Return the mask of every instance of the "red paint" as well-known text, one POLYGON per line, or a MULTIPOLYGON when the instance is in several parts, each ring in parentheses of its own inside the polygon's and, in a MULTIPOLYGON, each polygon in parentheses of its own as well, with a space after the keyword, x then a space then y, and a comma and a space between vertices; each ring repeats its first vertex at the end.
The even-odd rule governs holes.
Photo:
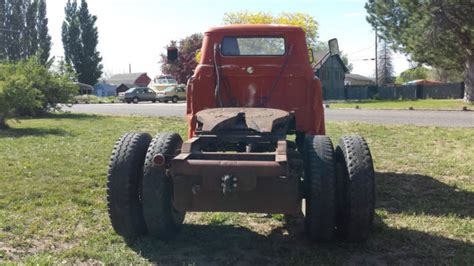
MULTIPOLYGON (((209 29, 205 34, 201 51, 201 60, 188 84, 187 95, 187 117, 189 125, 188 137, 194 136, 196 123, 195 114, 199 111, 204 109, 218 107, 214 96, 216 79, 213 60, 213 48, 215 43, 220 44, 224 36, 249 37, 254 36, 285 37, 287 53, 291 49, 287 65, 271 97, 265 106, 295 112, 296 118, 296 129, 307 134, 320 135, 325 134, 324 117, 324 111, 322 103, 322 92, 320 80, 316 77, 309 63, 308 49, 306 44, 304 31, 300 27, 277 25, 229 25, 209 29)), ((221 79, 226 80, 230 88, 227 94, 224 82, 221 80, 221 89, 224 106, 230 107, 230 94, 235 101, 237 107, 262 107, 262 97, 268 96, 274 81, 279 74, 288 55, 280 56, 223 56, 219 54, 218 59, 221 69, 221 79), (250 66, 255 70, 250 74, 245 70, 250 66)))

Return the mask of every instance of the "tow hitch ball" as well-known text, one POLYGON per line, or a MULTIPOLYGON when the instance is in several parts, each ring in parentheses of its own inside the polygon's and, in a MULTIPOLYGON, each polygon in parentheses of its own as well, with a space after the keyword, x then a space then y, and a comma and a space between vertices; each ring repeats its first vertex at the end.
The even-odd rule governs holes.
POLYGON ((222 177, 222 183, 221 183, 223 190, 223 195, 231 193, 237 186, 237 178, 230 175, 226 175, 222 177))

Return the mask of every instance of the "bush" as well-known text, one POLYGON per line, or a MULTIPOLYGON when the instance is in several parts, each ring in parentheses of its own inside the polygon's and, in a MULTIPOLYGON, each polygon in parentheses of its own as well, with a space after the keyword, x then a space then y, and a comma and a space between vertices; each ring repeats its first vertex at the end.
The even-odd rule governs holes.
POLYGON ((94 95, 78 95, 74 97, 74 103, 78 104, 81 103, 89 104, 90 103, 111 103, 118 102, 118 100, 116 96, 103 97, 99 97, 94 95))
POLYGON ((58 104, 71 102, 79 87, 73 83, 71 75, 67 74, 61 74, 50 71, 47 67, 38 62, 37 58, 33 58, 26 61, 21 61, 14 63, 0 63, 0 117, 9 117, 21 115, 27 115, 34 116, 52 110, 58 109, 58 104))

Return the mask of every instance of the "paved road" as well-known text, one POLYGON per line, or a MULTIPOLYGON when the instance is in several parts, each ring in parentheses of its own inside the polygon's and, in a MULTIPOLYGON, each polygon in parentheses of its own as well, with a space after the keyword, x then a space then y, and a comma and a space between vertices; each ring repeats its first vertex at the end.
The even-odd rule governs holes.
MULTIPOLYGON (((474 127, 474 112, 452 111, 420 111, 398 110, 384 110, 350 109, 326 109, 325 113, 327 121, 353 121, 378 124, 409 124, 427 126, 458 127, 474 127)), ((116 104, 78 104, 64 109, 67 111, 82 113, 92 113, 118 115, 166 116, 184 116, 185 112, 185 103, 180 103, 174 104, 154 103, 124 104, 118 103, 116 104)))

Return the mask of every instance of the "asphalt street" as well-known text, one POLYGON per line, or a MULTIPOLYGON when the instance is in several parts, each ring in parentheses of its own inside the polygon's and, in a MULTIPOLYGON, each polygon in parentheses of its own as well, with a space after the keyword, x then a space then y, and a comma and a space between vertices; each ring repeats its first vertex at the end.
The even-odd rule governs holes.
MULTIPOLYGON (((426 126, 457 127, 474 127, 474 111, 427 111, 405 110, 380 110, 358 109, 326 109, 325 112, 326 121, 353 121, 377 124, 408 124, 426 126)), ((186 103, 167 103, 150 103, 128 104, 117 103, 113 104, 77 104, 70 107, 65 107, 64 110, 76 113, 104 114, 115 115, 159 116, 176 116, 183 117, 185 113, 186 103)))

